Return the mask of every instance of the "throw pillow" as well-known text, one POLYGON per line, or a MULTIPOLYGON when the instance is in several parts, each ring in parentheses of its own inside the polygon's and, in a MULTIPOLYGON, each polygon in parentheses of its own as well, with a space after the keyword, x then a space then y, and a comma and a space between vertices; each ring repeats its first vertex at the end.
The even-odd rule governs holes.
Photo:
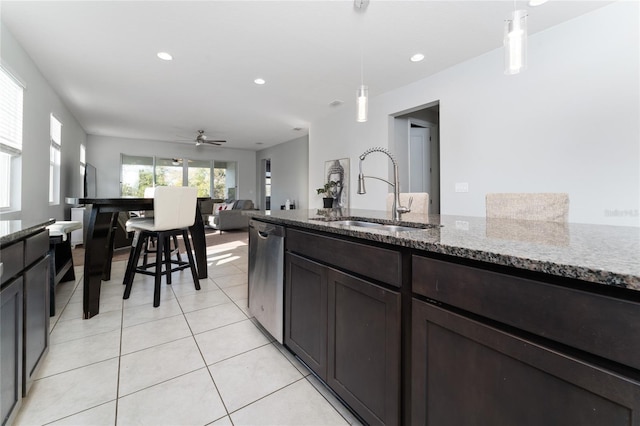
POLYGON ((232 210, 235 202, 231 202, 226 204, 226 208, 224 209, 228 210, 232 210))

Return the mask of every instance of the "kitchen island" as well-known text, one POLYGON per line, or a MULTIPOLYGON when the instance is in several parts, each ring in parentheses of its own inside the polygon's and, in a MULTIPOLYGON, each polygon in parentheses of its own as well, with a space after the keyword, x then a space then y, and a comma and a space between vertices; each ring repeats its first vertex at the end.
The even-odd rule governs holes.
POLYGON ((362 226, 359 222, 392 223, 386 212, 355 210, 319 209, 247 213, 256 219, 286 226, 285 287, 285 345, 368 424, 535 424, 640 424, 640 228, 430 215, 403 214, 401 231, 362 226))

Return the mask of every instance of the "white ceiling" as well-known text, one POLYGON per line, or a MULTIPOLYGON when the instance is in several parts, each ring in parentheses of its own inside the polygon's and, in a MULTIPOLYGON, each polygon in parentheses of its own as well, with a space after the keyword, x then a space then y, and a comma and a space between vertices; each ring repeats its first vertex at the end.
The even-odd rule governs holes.
MULTIPOLYGON (((458 63, 502 46, 503 22, 514 8, 514 1, 390 1, 372 0, 364 12, 356 9, 352 1, 14 1, 0 1, 1 18, 89 134, 153 140, 173 141, 196 135, 196 130, 205 129, 210 139, 226 139, 228 148, 261 149, 307 134, 310 123, 338 108, 352 110, 355 119, 355 92, 360 83, 361 55, 363 59, 364 79, 371 97, 426 77, 458 63), (160 50, 172 53, 174 60, 166 63, 155 56, 160 50), (427 58, 418 64, 409 61, 410 55, 421 51, 427 58), (261 87, 252 82, 259 76, 268 82, 261 87), (345 101, 340 107, 328 106, 336 98, 345 101)), ((518 8, 529 8, 529 35, 612 2, 608 1, 551 1, 533 9, 524 1, 517 1, 518 8)), ((496 73, 502 72, 502 64, 496 64, 496 73)))

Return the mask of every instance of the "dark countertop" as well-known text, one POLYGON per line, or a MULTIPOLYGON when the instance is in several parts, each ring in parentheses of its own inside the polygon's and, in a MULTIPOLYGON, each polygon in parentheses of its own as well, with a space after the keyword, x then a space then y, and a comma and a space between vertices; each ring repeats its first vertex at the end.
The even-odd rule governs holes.
POLYGON ((40 230, 50 224, 54 223, 56 219, 46 219, 44 220, 33 221, 13 220, 0 220, 0 245, 5 245, 21 239, 40 230))
POLYGON ((362 219, 370 218, 392 223, 390 214, 384 211, 345 209, 316 209, 312 210, 274 210, 268 215, 263 211, 244 211, 247 215, 270 222, 315 230, 469 259, 538 272, 640 291, 640 228, 615 226, 498 219, 457 216, 404 214, 401 224, 431 224, 431 228, 397 232, 342 225, 317 219, 331 220, 339 218, 362 219))

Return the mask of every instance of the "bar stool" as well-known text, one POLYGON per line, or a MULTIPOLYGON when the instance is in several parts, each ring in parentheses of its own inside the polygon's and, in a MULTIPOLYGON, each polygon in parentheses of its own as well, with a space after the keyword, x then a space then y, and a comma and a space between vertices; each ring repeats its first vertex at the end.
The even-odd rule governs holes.
POLYGON ((158 307, 160 303, 160 288, 162 275, 166 276, 167 284, 171 284, 171 273, 177 271, 190 268, 196 290, 201 290, 189 239, 189 227, 193 225, 195 218, 197 195, 197 188, 187 187, 156 187, 154 197, 154 216, 150 218, 139 218, 127 222, 126 227, 137 233, 134 239, 134 249, 130 255, 127 273, 125 277, 125 289, 123 299, 129 298, 136 272, 155 276, 154 299, 153 307, 158 307), (155 272, 147 271, 148 265, 137 266, 143 248, 149 238, 156 238, 156 251, 155 272), (171 262, 170 238, 182 234, 189 262, 171 262), (171 266, 177 263, 176 267, 171 266))

